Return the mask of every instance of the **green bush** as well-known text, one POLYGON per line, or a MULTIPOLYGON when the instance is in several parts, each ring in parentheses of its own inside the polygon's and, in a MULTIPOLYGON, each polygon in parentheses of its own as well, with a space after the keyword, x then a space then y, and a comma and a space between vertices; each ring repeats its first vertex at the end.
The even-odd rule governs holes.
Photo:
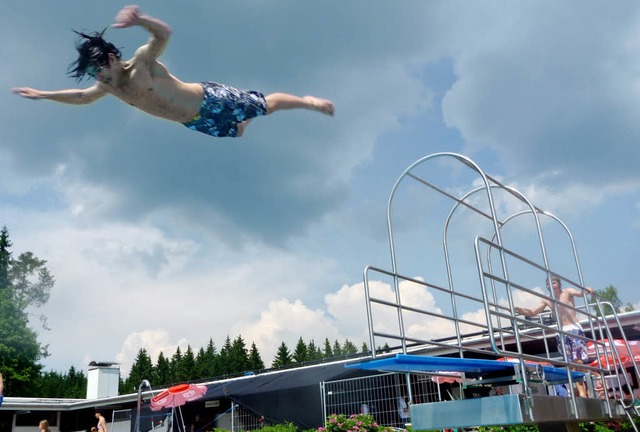
POLYGON ((539 428, 535 425, 528 425, 522 424, 520 425, 512 425, 488 427, 485 426, 477 428, 479 432, 493 432, 497 431, 504 432, 538 432, 539 428))
POLYGON ((282 424, 266 425, 264 426, 259 429, 260 432, 297 432, 297 428, 293 423, 289 422, 287 423, 282 424))
MULTIPOLYGON (((629 421, 621 420, 617 420, 613 421, 587 422, 579 424, 580 432, 635 432, 635 430, 629 421)), ((508 426, 494 427, 479 427, 477 432, 536 432, 540 429, 535 425, 506 425, 508 426)), ((635 424, 638 424, 638 418, 634 417, 635 424)))
MULTIPOLYGON (((393 427, 383 426, 378 424, 371 415, 355 414, 349 416, 342 414, 332 414, 327 418, 326 427, 321 427, 317 429, 310 429, 301 432, 394 432, 393 427)), ((617 421, 587 422, 579 424, 580 432, 635 432, 630 422, 621 420, 617 421)), ((477 428, 477 432, 538 432, 538 427, 535 425, 505 425, 507 426, 489 427, 481 427, 477 428)), ((282 424, 266 425, 257 430, 260 432, 298 432, 297 427, 291 422, 282 424)), ((208 432, 230 432, 224 429, 213 428, 208 432)), ((634 421, 637 425, 640 423, 637 417, 634 416, 634 421)), ((408 427, 406 432, 413 432, 412 428, 408 427)), ((442 432, 439 430, 430 432, 442 432)))

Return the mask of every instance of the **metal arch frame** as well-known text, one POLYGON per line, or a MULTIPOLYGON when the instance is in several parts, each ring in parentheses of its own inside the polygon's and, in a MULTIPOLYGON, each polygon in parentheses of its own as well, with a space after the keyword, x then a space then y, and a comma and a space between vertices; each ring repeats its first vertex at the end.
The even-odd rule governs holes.
MULTIPOLYGON (((498 241, 501 242, 500 237, 493 198, 490 191, 488 178, 480 167, 468 157, 456 153, 446 152, 442 152, 426 156, 418 160, 412 164, 399 176, 392 189, 388 200, 387 209, 387 225, 391 258, 391 262, 396 300, 398 306, 397 311, 399 328, 403 353, 406 353, 406 339, 400 294, 395 245, 393 234, 393 225, 391 212, 396 191, 405 177, 410 176, 417 180, 418 179, 410 174, 414 168, 429 160, 444 157, 452 157, 462 163, 476 172, 482 179, 488 192, 487 196, 498 241)), ((455 319, 456 333, 458 337, 458 345, 461 346, 459 322, 455 319)), ((454 301, 452 307, 454 317, 458 316, 457 308, 454 301)), ((450 274, 448 274, 449 284, 449 288, 453 293, 453 289, 450 274)), ((372 349, 375 350, 375 345, 372 345, 372 349)), ((440 189, 440 193, 446 193, 440 189)), ((449 195, 450 198, 456 199, 449 195)), ((460 353, 462 356, 462 349, 460 353)))

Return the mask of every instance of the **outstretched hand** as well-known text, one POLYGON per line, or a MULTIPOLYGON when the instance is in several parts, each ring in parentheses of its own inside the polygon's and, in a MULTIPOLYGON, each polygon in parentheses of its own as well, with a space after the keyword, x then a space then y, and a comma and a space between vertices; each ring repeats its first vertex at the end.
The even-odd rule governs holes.
POLYGON ((137 25, 139 22, 141 13, 139 7, 135 5, 130 5, 122 8, 118 13, 115 18, 116 22, 110 27, 117 28, 125 28, 137 25))
POLYGON ((26 87, 23 87, 19 88, 14 88, 11 90, 13 93, 25 98, 32 99, 38 99, 42 98, 42 96, 39 91, 31 88, 26 87))

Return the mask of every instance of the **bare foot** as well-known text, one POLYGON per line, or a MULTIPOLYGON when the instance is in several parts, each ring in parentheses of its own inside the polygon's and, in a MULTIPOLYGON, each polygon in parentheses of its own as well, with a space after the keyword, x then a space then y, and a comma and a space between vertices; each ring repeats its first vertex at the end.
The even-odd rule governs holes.
POLYGON ((309 102, 312 107, 310 108, 328 115, 333 116, 335 111, 335 108, 333 102, 327 99, 323 99, 312 96, 304 96, 303 99, 309 102))

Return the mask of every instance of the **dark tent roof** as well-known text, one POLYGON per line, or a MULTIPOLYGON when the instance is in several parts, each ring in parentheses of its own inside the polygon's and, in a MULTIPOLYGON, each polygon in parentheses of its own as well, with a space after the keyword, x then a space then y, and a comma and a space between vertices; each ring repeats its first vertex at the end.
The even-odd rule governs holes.
POLYGON ((301 429, 315 428, 324 425, 324 415, 319 408, 321 404, 320 382, 371 375, 371 372, 354 369, 345 369, 345 362, 338 362, 265 373, 257 375, 243 377, 225 382, 212 383, 208 384, 208 390, 204 398, 210 400, 227 397, 249 409, 258 415, 262 415, 267 420, 275 423, 292 422, 301 429))

